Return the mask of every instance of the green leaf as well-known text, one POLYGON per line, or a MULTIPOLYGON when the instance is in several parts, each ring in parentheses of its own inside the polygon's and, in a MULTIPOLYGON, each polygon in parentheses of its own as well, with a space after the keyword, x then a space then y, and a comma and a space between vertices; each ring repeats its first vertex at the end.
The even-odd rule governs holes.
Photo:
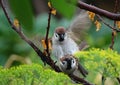
POLYGON ((32 7, 30 1, 31 0, 9 0, 10 5, 11 9, 15 16, 19 21, 20 23, 23 27, 24 28, 28 30, 34 29, 33 28, 33 16, 32 7))
POLYGON ((75 11, 76 6, 75 8, 74 4, 76 4, 77 0, 51 0, 52 6, 64 16, 69 19, 72 17, 75 11))

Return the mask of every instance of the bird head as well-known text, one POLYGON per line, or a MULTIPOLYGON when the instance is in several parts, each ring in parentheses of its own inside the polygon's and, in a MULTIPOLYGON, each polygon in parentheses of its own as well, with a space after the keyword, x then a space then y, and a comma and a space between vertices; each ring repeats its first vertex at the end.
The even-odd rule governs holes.
POLYGON ((64 27, 57 27, 55 30, 54 34, 54 38, 56 41, 63 42, 65 39, 66 41, 67 35, 66 31, 64 27))
POLYGON ((64 57, 60 58, 60 69, 65 73, 70 74, 74 72, 77 68, 77 63, 75 58, 71 55, 65 55, 64 57))

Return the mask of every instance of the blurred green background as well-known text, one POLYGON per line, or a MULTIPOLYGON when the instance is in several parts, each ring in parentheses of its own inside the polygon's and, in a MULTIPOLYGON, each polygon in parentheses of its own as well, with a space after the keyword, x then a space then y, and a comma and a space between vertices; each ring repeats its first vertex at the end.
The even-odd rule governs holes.
MULTIPOLYGON (((7 4, 9 3, 9 7, 7 7, 12 20, 14 19, 14 17, 18 19, 23 28, 23 31, 35 44, 36 42, 39 47, 39 39, 43 38, 45 36, 46 26, 47 28, 48 11, 47 0, 9 0, 9 2, 7 4), (9 10, 10 8, 11 10, 11 11, 9 10)), ((18 34, 12 30, 3 12, 2 8, 0 8, 0 65, 4 66, 9 57, 14 54, 23 57, 27 57, 29 58, 31 62, 37 63, 41 63, 41 61, 32 48, 18 36, 18 34)), ((100 31, 96 32, 96 28, 94 24, 94 22, 89 29, 90 30, 86 31, 87 35, 86 36, 84 35, 82 36, 85 36, 88 43, 91 49, 93 47, 104 49, 109 48, 109 47, 111 43, 111 29, 101 23, 102 25, 100 31)), ((70 11, 71 15, 69 15, 69 10, 67 11, 63 14, 61 12, 57 11, 57 15, 56 16, 52 16, 51 22, 50 33, 50 37, 52 36, 54 29, 58 26, 63 26, 67 28, 70 24, 74 17, 80 10, 79 8, 79 10, 74 7, 72 8, 77 10, 72 11, 72 12, 70 11), (64 14, 68 13, 67 15, 64 15, 64 14)), ((118 53, 120 53, 120 49, 119 44, 120 40, 120 34, 117 34, 117 36, 115 38, 114 50, 118 51, 118 53)), ((114 6, 112 4, 110 7, 109 4, 107 3, 106 7, 104 8, 108 10, 110 9, 114 6), (107 6, 109 6, 109 7, 109 9, 108 8, 107 6)), ((104 19, 107 20, 105 21, 113 25, 113 21, 109 20, 110 19, 104 19)), ((100 7, 102 5, 98 3, 97 3, 100 7)), ((102 1, 98 0, 97 2, 101 2, 102 1)), ((64 6, 59 8, 63 9, 64 6)), ((91 4, 92 2, 92 0, 91 0, 91 4)), ((6 4, 6 1, 5 2, 6 4)), ((14 66, 14 63, 13 64, 14 66)))
MULTIPOLYGON (((39 48, 41 48, 40 41, 40 39, 44 38, 48 21, 48 11, 47 0, 8 0, 8 2, 5 1, 7 0, 4 0, 4 3, 7 4, 8 13, 13 21, 15 17, 16 18, 20 21, 20 23, 23 28, 22 30, 28 38, 34 42, 39 48)), ((0 8, 0 66, 11 67, 11 66, 20 65, 24 63, 26 64, 37 63, 43 65, 43 64, 39 57, 31 47, 25 42, 21 39, 15 31, 11 29, 11 27, 8 22, 1 7, 0 8), (11 64, 10 66, 8 65, 11 64)), ((90 48, 96 48, 105 49, 109 48, 111 44, 111 40, 112 30, 108 27, 101 23, 101 28, 97 33, 96 28, 97 27, 93 24, 95 23, 93 21, 92 24, 90 28, 86 31, 84 32, 88 34, 86 35, 84 35, 80 37, 85 37, 85 39, 89 45, 90 46, 87 50, 90 48)), ((51 24, 49 36, 50 37, 52 36, 55 28, 59 26, 63 26, 67 28, 68 28, 75 17, 81 10, 82 9, 77 8, 74 6, 64 6, 64 5, 63 3, 68 4, 64 1, 66 0, 57 0, 62 2, 57 5, 55 4, 56 9, 57 7, 57 15, 51 17, 51 24), (60 6, 62 4, 63 6, 60 6), (72 9, 72 10, 70 9, 71 7, 72 9)), ((98 1, 92 0, 82 0, 85 1, 85 2, 94 4, 94 5, 107 10, 109 11, 113 11, 111 10, 114 9, 114 4, 112 3, 106 3, 109 1, 114 2, 114 0, 104 0, 106 1, 100 0, 96 0, 98 1), (107 5, 105 5, 103 7, 103 3, 107 5)), ((120 34, 118 33, 115 37, 114 50, 120 53, 120 49, 119 45, 120 41, 120 34)), ((111 20, 104 18, 104 20, 112 25, 114 25, 112 20, 111 20)), ((90 78, 95 74, 90 74, 90 76, 89 80, 91 80, 91 82, 96 78, 94 77, 90 78)), ((54 3, 56 3, 56 0, 53 0, 54 3)))

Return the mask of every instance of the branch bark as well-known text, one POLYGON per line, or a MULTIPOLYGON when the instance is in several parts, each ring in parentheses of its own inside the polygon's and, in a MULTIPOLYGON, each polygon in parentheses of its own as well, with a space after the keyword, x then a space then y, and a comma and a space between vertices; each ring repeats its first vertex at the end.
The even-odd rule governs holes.
POLYGON ((95 85, 93 84, 92 84, 87 81, 83 79, 73 75, 69 75, 70 78, 76 82, 79 82, 83 84, 84 85, 95 85))
POLYGON ((95 13, 108 18, 113 20, 120 21, 120 14, 112 13, 110 12, 99 8, 91 5, 89 5, 81 1, 80 0, 77 4, 77 5, 79 8, 87 10, 95 13))

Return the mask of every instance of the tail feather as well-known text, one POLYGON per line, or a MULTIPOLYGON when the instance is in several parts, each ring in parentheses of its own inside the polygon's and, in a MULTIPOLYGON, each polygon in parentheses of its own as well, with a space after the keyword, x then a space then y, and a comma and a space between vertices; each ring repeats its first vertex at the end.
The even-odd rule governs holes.
POLYGON ((83 76, 86 77, 86 75, 88 75, 87 69, 86 71, 83 66, 79 63, 78 64, 78 69, 83 76))

